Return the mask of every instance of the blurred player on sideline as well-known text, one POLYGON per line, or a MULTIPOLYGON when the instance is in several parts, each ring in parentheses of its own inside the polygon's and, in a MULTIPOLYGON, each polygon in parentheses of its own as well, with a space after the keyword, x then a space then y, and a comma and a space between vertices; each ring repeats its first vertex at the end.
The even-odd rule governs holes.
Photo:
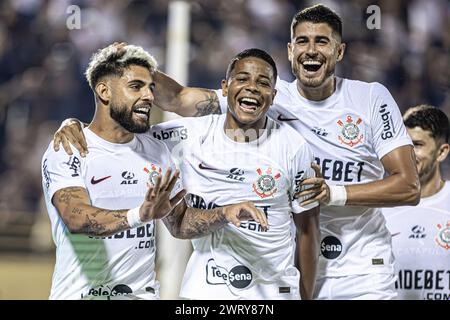
MULTIPOLYGON (((242 223, 240 229, 230 225, 212 234, 192 240, 194 249, 185 272, 180 296, 189 299, 299 299, 311 299, 313 295, 319 246, 318 201, 308 201, 306 196, 303 208, 296 196, 302 197, 300 182, 314 175, 310 167, 313 156, 308 144, 297 132, 285 124, 279 124, 265 116, 276 93, 275 87, 277 72, 275 61, 265 52, 258 49, 249 49, 238 54, 232 59, 222 84, 223 91, 227 98, 227 114, 195 118, 182 118, 153 126, 150 134, 162 140, 180 161, 180 166, 188 196, 189 205, 196 208, 213 208, 244 199, 256 204, 267 216, 270 229, 263 234, 259 224, 254 222, 242 223), (292 219, 298 228, 297 249, 295 239, 292 219), (298 260, 299 271, 295 268, 294 261, 298 260)), ((60 129, 55 135, 55 142, 68 140, 79 146, 85 145, 78 125, 69 125, 60 129)))
POLYGON ((397 277, 396 287, 399 294, 399 299, 419 299, 450 300, 450 182, 442 179, 440 168, 440 164, 446 160, 449 152, 449 121, 444 112, 435 107, 427 105, 419 105, 406 111, 403 118, 409 134, 413 140, 417 167, 421 185, 421 199, 416 208, 408 206, 382 209, 392 236, 392 244, 395 257, 397 277))
POLYGON ((245 203, 207 210, 188 208, 183 198, 184 194, 168 148, 157 139, 147 134, 140 134, 149 130, 150 111, 154 98, 154 86, 153 76, 156 70, 156 60, 140 47, 128 46, 119 51, 114 44, 93 55, 86 73, 88 81, 95 95, 96 112, 90 125, 83 132, 91 152, 83 159, 78 152, 72 155, 53 151, 52 142, 43 156, 42 167, 43 187, 54 240, 56 245, 56 261, 51 290, 50 299, 159 299, 159 290, 154 271, 155 250, 154 219, 162 219, 175 236, 187 238, 206 234, 224 226, 230 221, 240 226, 240 219, 248 220, 252 218, 261 223, 264 230, 267 222, 263 214, 251 204, 245 203))

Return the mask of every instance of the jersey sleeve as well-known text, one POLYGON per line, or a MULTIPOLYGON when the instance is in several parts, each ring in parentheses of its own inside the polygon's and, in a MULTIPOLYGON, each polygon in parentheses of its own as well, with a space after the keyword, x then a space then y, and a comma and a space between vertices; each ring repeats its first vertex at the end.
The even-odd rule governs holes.
POLYGON ((220 89, 216 89, 218 90, 213 90, 216 94, 218 98, 221 111, 222 115, 223 114, 227 113, 228 105, 227 101, 227 97, 224 97, 222 94, 222 90, 220 89))
MULTIPOLYGON (((52 145, 50 145, 42 160, 41 172, 43 181, 44 191, 50 202, 55 192, 61 189, 69 187, 81 187, 86 188, 86 186, 82 174, 82 161, 84 161, 78 153, 74 151, 74 155, 67 155, 63 149, 61 149, 57 152, 54 151, 52 145)), ((77 150, 73 147, 72 145, 72 150, 77 150)))
POLYGON ((311 165, 314 160, 313 154, 311 149, 307 143, 304 143, 299 149, 292 159, 291 161, 290 174, 291 185, 289 194, 291 203, 292 211, 297 214, 311 209, 319 205, 318 200, 306 206, 302 206, 299 204, 307 198, 297 198, 295 195, 302 190, 307 189, 303 186, 300 186, 301 182, 308 178, 315 177, 315 173, 311 165))
POLYGON ((395 101, 387 89, 382 85, 378 83, 374 83, 371 88, 370 97, 370 107, 372 111, 371 119, 374 142, 374 147, 379 159, 380 159, 388 153, 397 148, 406 145, 412 145, 412 142, 404 125, 400 111, 395 101))

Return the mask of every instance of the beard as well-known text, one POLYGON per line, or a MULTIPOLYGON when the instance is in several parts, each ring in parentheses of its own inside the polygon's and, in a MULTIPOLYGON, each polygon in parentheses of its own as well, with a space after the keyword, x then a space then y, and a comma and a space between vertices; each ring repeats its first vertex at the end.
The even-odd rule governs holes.
POLYGON ((112 119, 113 119, 126 130, 132 133, 144 133, 148 131, 150 127, 150 119, 148 119, 147 123, 138 122, 133 120, 133 111, 128 109, 124 106, 120 107, 115 104, 111 104, 110 111, 110 115, 112 119))

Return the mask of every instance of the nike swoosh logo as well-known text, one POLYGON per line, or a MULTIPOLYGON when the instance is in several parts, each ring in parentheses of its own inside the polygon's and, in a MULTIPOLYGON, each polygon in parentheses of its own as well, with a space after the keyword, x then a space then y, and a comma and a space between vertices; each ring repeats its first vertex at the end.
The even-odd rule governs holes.
POLYGON ((199 166, 200 169, 205 170, 217 170, 214 168, 205 166, 203 163, 200 163, 199 166))
POLYGON ((91 184, 97 184, 111 177, 112 176, 106 176, 108 177, 104 177, 99 179, 95 179, 95 177, 92 177, 91 180, 91 184))
POLYGON ((296 118, 283 118, 283 117, 280 113, 277 118, 277 120, 282 121, 294 121, 299 119, 296 118))
POLYGON ((393 237, 398 235, 402 232, 399 232, 391 234, 391 237, 393 237))

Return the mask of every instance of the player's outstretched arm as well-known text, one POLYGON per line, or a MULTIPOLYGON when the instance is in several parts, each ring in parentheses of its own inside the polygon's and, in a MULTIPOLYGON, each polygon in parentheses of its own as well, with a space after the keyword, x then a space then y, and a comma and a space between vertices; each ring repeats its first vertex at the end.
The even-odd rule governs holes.
POLYGON ((154 93, 154 104, 163 110, 177 113, 179 116, 192 117, 202 116, 210 114, 220 114, 221 112, 219 101, 216 93, 212 90, 201 88, 185 87, 181 85, 167 75, 159 71, 158 70, 154 76, 154 78, 156 85, 154 93))
POLYGON ((341 206, 346 205, 374 207, 390 207, 406 205, 416 205, 420 200, 420 185, 417 170, 415 163, 415 155, 412 147, 408 145, 397 148, 385 155, 381 160, 385 170, 389 175, 385 178, 371 183, 336 186, 329 186, 321 176, 304 180, 300 185, 314 185, 314 189, 306 189, 297 195, 308 199, 301 205, 306 205, 316 200, 328 205, 337 205, 341 206))
POLYGON ((408 145, 397 148, 385 155, 381 161, 388 175, 387 177, 381 180, 369 183, 356 185, 346 185, 347 198, 346 205, 350 205, 376 207, 390 207, 406 205, 417 205, 420 200, 420 184, 416 166, 416 162, 413 147, 408 145))
POLYGON ((177 238, 186 239, 198 238, 213 232, 223 227, 231 222, 239 228, 241 221, 254 220, 259 223, 265 232, 268 228, 267 217, 250 202, 246 202, 217 208, 210 210, 206 210, 187 207, 184 201, 169 215, 163 219, 166 226, 172 235, 177 238))
POLYGON ((319 206, 302 213, 294 215, 294 220, 297 227, 297 263, 301 274, 300 283, 300 292, 302 300, 309 300, 313 298, 315 286, 318 261, 319 257, 320 236, 319 219, 319 206))
POLYGON ((52 199, 52 203, 57 209, 61 217, 71 233, 78 234, 85 234, 91 236, 109 236, 136 226, 135 224, 143 223, 155 219, 160 219, 169 214, 179 201, 183 198, 185 191, 180 191, 171 201, 169 198, 171 192, 179 175, 178 170, 171 178, 171 171, 169 168, 163 178, 159 177, 156 180, 155 186, 149 187, 142 205, 138 208, 130 210, 112 210, 104 209, 92 206, 86 189, 81 187, 70 187, 61 189, 55 192, 52 199), (130 217, 130 212, 135 212, 139 216, 130 217))

